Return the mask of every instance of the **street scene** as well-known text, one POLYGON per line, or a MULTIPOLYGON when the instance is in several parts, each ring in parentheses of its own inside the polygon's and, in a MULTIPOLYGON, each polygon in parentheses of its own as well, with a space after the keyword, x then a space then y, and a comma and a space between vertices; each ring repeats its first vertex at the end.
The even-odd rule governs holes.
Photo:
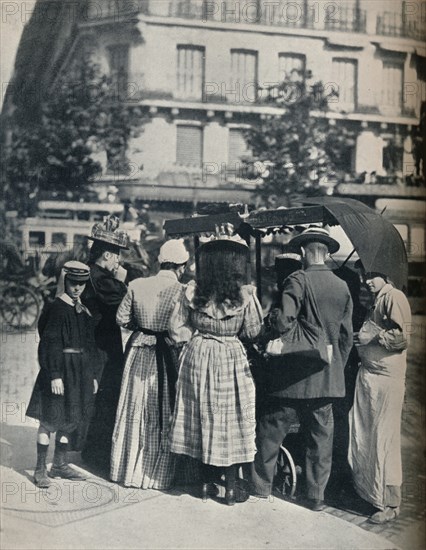
MULTIPOLYGON (((329 505, 319 516, 275 494, 266 502, 254 497, 230 514, 220 502, 210 501, 204 503, 194 496, 194 489, 189 486, 176 488, 168 493, 124 488, 113 484, 90 470, 88 480, 73 487, 71 482, 56 480, 54 486, 47 490, 36 489, 31 480, 35 457, 34 442, 37 430, 37 422, 25 417, 25 408, 38 370, 37 355, 38 338, 34 330, 21 333, 3 332, 1 350, 1 391, 2 413, 1 455, 2 509, 2 548, 39 548, 42 539, 44 548, 230 548, 419 548, 423 547, 425 514, 424 437, 425 408, 423 399, 425 387, 424 356, 425 316, 415 316, 413 320, 413 341, 408 360, 407 387, 402 416, 403 500, 400 517, 393 525, 370 525, 365 514, 329 505), (194 523, 198 526, 195 534, 190 528, 194 523), (218 534, 217 521, 222 525, 218 534)), ((84 469, 79 456, 76 452, 71 460, 76 467, 84 469)))
POLYGON ((426 462, 425 431, 426 287, 425 228, 426 212, 426 2, 395 0, 228 0, 221 2, 198 0, 2 0, 1 7, 0 216, 0 421, 1 549, 185 548, 420 549, 425 545, 426 462))

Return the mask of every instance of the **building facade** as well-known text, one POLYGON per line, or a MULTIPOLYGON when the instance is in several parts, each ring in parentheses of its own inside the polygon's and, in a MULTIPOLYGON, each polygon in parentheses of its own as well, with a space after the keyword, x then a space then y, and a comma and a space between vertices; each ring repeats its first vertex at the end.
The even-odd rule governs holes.
MULTIPOLYGON (((128 175, 110 174, 106 165, 101 178, 103 182, 114 181, 125 197, 153 203, 168 211, 186 213, 206 202, 252 202, 257 183, 244 178, 240 159, 249 154, 242 131, 261 117, 281 115, 281 110, 263 101, 273 87, 287 77, 313 75, 313 81, 321 80, 326 92, 336 91, 326 115, 332 124, 350 129, 354 137, 347 151, 347 172, 342 182, 332 192, 361 198, 373 206, 378 197, 424 199, 424 188, 416 186, 423 168, 415 153, 415 130, 419 124, 422 103, 426 101, 426 2, 397 0, 232 0, 220 1, 186 0, 83 0, 71 12, 65 1, 45 39, 45 62, 39 65, 30 58, 41 54, 26 51, 26 79, 32 74, 42 90, 53 86, 58 76, 69 68, 83 50, 112 75, 121 101, 146 108, 150 118, 141 136, 131 142, 127 154, 130 164, 128 175)), ((28 25, 27 34, 44 32, 36 11, 28 25)), ((18 62, 14 85, 17 90, 24 73, 18 62)), ((13 89, 6 98, 5 113, 13 102, 13 89)), ((39 1, 40 10, 53 2, 39 1)))

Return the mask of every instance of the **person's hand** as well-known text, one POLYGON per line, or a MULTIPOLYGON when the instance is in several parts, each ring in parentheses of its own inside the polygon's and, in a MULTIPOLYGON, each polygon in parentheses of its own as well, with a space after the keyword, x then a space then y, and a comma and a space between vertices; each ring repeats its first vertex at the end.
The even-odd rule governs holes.
POLYGON ((358 345, 360 344, 359 339, 359 333, 357 332, 356 331, 353 335, 353 343, 354 345, 358 345))
POLYGON ((51 381, 51 390, 54 395, 64 395, 64 386, 63 381, 60 377, 51 381))
POLYGON ((278 308, 273 308, 269 313, 269 324, 271 328, 275 328, 279 317, 280 315, 280 309, 278 308))
POLYGON ((114 274, 115 279, 116 279, 122 282, 125 282, 127 274, 127 270, 121 266, 119 264, 114 274))
POLYGON ((98 382, 95 378, 93 381, 94 383, 94 387, 93 394, 97 394, 98 390, 98 382))

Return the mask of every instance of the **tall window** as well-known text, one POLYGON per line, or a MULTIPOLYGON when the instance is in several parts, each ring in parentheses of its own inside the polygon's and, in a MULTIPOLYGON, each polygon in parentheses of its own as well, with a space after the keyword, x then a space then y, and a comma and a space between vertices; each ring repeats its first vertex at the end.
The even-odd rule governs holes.
POLYGON ((332 104, 336 110, 347 111, 353 111, 356 106, 357 73, 357 62, 354 60, 335 58, 332 61, 332 80, 337 86, 337 91, 339 96, 335 103, 332 104))
POLYGON ((403 67, 401 63, 389 61, 383 61, 382 84, 381 104, 387 109, 391 110, 397 114, 401 113, 402 105, 403 77, 403 67))
POLYGON ((280 82, 286 79, 292 79, 295 74, 299 79, 304 77, 305 70, 306 64, 306 57, 300 54, 286 53, 279 53, 279 80, 280 82))
POLYGON ((229 130, 228 153, 228 164, 227 168, 231 171, 241 171, 242 167, 241 158, 249 153, 249 149, 245 140, 243 130, 239 128, 232 128, 229 130))
POLYGON ((181 165, 188 166, 201 166, 203 153, 203 130, 200 126, 184 125, 177 125, 177 139, 176 162, 181 165))
POLYGON ((119 97, 123 97, 127 93, 129 62, 129 46, 126 44, 121 44, 117 45, 109 46, 109 52, 110 72, 119 97))
POLYGON ((257 52, 246 50, 231 50, 231 86, 228 94, 231 101, 235 95, 236 102, 253 102, 257 100, 258 78, 257 74, 258 68, 257 52))
POLYGON ((201 100, 203 96, 205 64, 205 52, 204 47, 179 45, 177 48, 177 93, 179 97, 201 100))

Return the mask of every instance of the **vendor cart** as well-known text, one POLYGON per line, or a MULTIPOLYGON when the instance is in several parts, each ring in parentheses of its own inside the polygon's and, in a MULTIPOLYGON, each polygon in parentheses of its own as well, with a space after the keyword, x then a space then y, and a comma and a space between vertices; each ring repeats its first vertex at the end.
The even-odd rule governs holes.
MULTIPOLYGON (((179 219, 167 220, 163 227, 168 238, 193 238, 195 250, 200 245, 200 238, 214 235, 217 227, 226 224, 232 224, 235 232, 246 241, 251 250, 255 260, 255 276, 258 298, 262 303, 262 239, 274 234, 288 235, 287 240, 312 224, 332 227, 340 225, 354 248, 344 262, 335 266, 341 268, 350 259, 360 258, 366 271, 380 271, 385 268, 398 288, 405 289, 408 271, 406 250, 402 239, 395 227, 378 213, 360 202, 352 199, 333 198, 307 199, 301 206, 248 212, 246 207, 239 210, 220 214, 179 219)), ((286 447, 282 445, 277 465, 276 486, 286 497, 292 498, 295 494, 297 481, 297 470, 292 455, 286 447)), ((293 432, 297 432, 298 426, 295 422, 293 432)))

